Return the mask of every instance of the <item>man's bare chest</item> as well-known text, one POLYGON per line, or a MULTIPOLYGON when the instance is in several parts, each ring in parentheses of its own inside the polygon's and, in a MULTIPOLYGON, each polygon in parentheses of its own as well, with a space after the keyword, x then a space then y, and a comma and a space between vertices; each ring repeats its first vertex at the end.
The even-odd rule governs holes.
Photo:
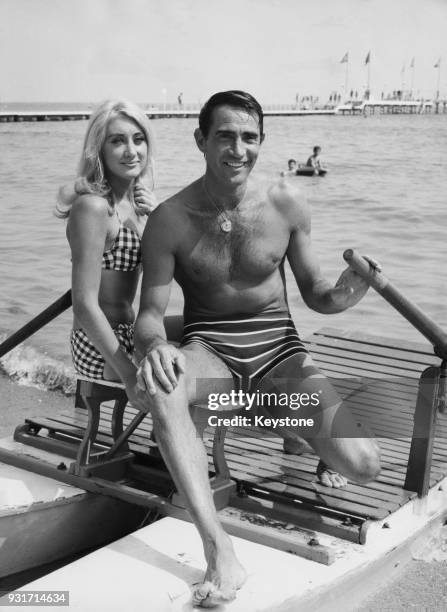
POLYGON ((289 232, 281 217, 265 211, 261 214, 252 212, 243 214, 237 212, 226 214, 231 223, 231 231, 225 233, 221 227, 223 217, 213 214, 192 218, 177 256, 177 268, 181 275, 196 283, 216 283, 238 281, 258 283, 272 274, 279 265, 285 254, 289 239, 289 232))

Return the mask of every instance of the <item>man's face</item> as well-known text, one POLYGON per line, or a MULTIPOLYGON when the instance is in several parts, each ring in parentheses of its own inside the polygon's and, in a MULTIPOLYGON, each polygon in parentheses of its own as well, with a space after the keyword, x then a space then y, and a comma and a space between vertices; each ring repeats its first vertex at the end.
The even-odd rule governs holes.
POLYGON ((288 168, 291 172, 292 171, 296 169, 296 165, 297 165, 295 161, 289 161, 288 164, 288 168))
POLYGON ((263 137, 261 137, 257 116, 249 113, 242 109, 229 106, 221 106, 214 109, 210 129, 206 138, 199 132, 196 136, 198 146, 205 154, 207 165, 207 173, 211 173, 220 181, 235 185, 244 183, 255 164, 258 156, 263 137))

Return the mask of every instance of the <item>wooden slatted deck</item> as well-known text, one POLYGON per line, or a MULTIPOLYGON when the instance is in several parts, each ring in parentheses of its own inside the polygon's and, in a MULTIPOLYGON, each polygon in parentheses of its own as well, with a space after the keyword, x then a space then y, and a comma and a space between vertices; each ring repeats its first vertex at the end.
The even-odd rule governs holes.
MULTIPOLYGON (((348 533, 352 525, 362 526, 366 521, 384 519, 417 494, 403 489, 413 426, 413 418, 420 374, 427 366, 439 364, 439 359, 434 356, 429 346, 326 328, 317 332, 307 339, 308 347, 316 363, 333 382, 356 416, 369 425, 379 440, 382 454, 382 471, 377 480, 365 485, 349 484, 345 489, 331 489, 317 484, 315 474, 318 458, 310 453, 299 456, 285 455, 282 451, 282 440, 253 428, 231 428, 227 434, 225 452, 231 475, 238 483, 239 491, 255 497, 288 506, 293 511, 313 511, 315 515, 337 523, 337 535, 344 524, 348 533)), ((435 486, 447 473, 447 418, 439 414, 433 457, 430 486, 435 486)), ((131 437, 131 449, 141 456, 146 455, 153 444, 149 439, 152 423, 149 415, 131 437)), ((60 413, 48 421, 71 427, 75 438, 86 424, 86 413, 81 409, 76 409, 74 413, 60 413)), ((111 406, 103 405, 101 417, 101 442, 111 443, 110 428, 111 406)), ((212 472, 211 446, 213 432, 209 427, 204 435, 212 472)), ((129 405, 124 421, 126 425, 136 413, 129 405)))

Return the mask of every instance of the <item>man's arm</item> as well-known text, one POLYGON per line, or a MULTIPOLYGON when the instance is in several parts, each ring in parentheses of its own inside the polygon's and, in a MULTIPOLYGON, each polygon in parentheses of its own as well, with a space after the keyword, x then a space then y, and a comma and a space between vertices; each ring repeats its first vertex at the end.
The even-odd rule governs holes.
POLYGON ((154 378, 169 392, 177 383, 176 367, 181 373, 183 369, 183 356, 175 347, 167 342, 163 319, 168 304, 175 266, 175 251, 173 233, 172 229, 175 225, 164 207, 160 206, 151 216, 144 232, 142 240, 142 251, 143 277, 140 301, 140 306, 135 328, 135 344, 137 356, 141 362, 139 371, 150 393, 156 393, 154 378))
POLYGON ((309 209, 302 195, 286 186, 284 191, 283 202, 290 214, 291 226, 291 233, 287 253, 287 257, 304 301, 311 309, 324 314, 332 314, 341 312, 355 305, 366 293, 368 286, 364 280, 349 268, 342 273, 334 287, 322 276, 317 257, 312 248, 311 239, 311 221, 309 209))

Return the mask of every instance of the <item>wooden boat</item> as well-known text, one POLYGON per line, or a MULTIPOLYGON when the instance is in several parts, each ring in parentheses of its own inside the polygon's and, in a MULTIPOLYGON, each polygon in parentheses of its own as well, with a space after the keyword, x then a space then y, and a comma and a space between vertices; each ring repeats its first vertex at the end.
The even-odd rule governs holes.
MULTIPOLYGON (((447 335, 416 309, 407 315, 436 348, 437 358, 429 346, 356 333, 324 329, 307 339, 308 347, 316 363, 331 379, 354 413, 373 429, 382 449, 382 471, 376 481, 363 485, 350 484, 344 489, 327 489, 315 481, 316 456, 308 454, 299 456, 283 455, 281 441, 254 429, 232 428, 226 431, 205 427, 204 439, 208 454, 215 498, 223 526, 234 536, 236 549, 248 570, 250 580, 227 610, 332 610, 342 603, 347 610, 396 571, 396 567, 410 558, 412 545, 447 519, 447 429, 442 412, 445 406, 447 335)), ((61 413, 50 419, 30 418, 17 431, 15 441, 0 444, 0 460, 45 475, 86 490, 147 508, 155 508, 166 517, 26 587, 30 589, 58 589, 69 583, 74 610, 123 609, 123 597, 132 592, 132 608, 139 609, 155 600, 158 610, 190 610, 190 585, 201 580, 204 564, 200 542, 177 494, 172 495, 172 483, 159 458, 152 451, 150 416, 142 420, 129 408, 124 412, 122 430, 130 424, 130 437, 124 441, 117 422, 116 403, 120 392, 115 389, 94 389, 85 381, 78 385, 77 407, 73 413, 61 413), (96 412, 90 403, 95 391, 109 397, 103 405, 92 457, 78 453, 96 412), (119 455, 101 454, 102 450, 117 446, 119 455), (111 421, 115 423, 114 436, 107 431, 111 421), (60 470, 60 454, 69 469, 60 470), (118 578, 126 573, 126 590, 118 578), (97 605, 99 597, 105 597, 103 607, 97 605)), ((405 300, 382 276, 352 254, 346 256, 390 302, 394 300, 396 308, 406 310, 405 300)))
POLYGON ((296 171, 296 175, 299 176, 325 176, 328 170, 324 169, 318 169, 318 171, 316 171, 313 167, 305 166, 304 165, 299 167, 296 171))
MULTIPOLYGON (((38 474, 0 462, 0 540, 2 544, 0 552, 0 579, 59 560, 68 556, 103 545, 137 529, 142 523, 146 513, 142 508, 104 496, 90 494, 84 490, 38 474)), ((5 439, 0 441, 3 448, 14 448, 14 443, 5 439)))

